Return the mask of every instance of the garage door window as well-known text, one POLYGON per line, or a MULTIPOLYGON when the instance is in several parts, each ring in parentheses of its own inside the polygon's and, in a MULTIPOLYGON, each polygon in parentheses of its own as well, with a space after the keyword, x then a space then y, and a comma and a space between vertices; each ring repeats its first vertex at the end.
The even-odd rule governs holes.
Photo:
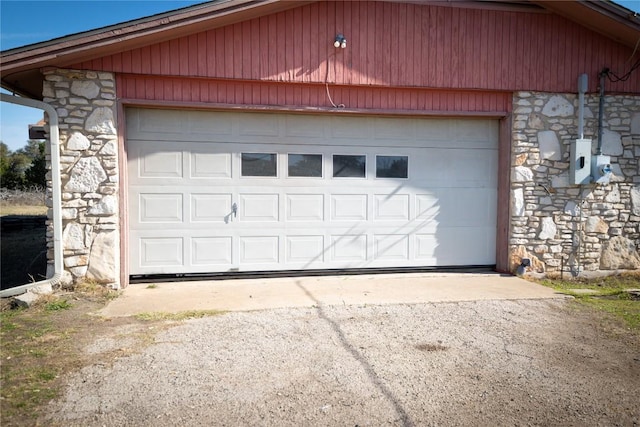
POLYGON ((376 158, 376 178, 408 178, 408 156, 386 156, 378 155, 376 158))
POLYGON ((276 154, 270 153, 241 153, 241 175, 244 177, 277 177, 277 158, 276 154))
POLYGON ((333 177, 347 177, 366 178, 366 155, 333 155, 333 177))
POLYGON ((322 154, 288 154, 288 177, 322 177, 322 154))

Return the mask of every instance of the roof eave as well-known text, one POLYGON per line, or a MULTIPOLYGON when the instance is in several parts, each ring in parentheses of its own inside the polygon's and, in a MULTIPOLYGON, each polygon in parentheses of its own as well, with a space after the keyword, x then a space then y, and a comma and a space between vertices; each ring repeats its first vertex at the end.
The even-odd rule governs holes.
POLYGON ((594 31, 633 49, 640 45, 640 15, 610 1, 596 0, 571 0, 567 1, 547 0, 530 0, 534 3, 594 31))
POLYGON ((3 88, 29 97, 42 98, 31 90, 12 81, 11 76, 34 76, 33 71, 48 67, 61 67, 156 43, 173 39, 194 33, 224 26, 309 3, 312 1, 251 0, 223 0, 198 5, 119 24, 5 51, 0 53, 0 75, 3 88))

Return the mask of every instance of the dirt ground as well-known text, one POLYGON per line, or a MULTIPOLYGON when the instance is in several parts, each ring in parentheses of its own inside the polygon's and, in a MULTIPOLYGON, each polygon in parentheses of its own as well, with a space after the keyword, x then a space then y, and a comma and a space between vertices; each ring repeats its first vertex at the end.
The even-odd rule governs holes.
POLYGON ((64 389, 62 396, 50 403, 36 424, 74 426, 190 426, 213 425, 313 426, 340 425, 363 426, 398 425, 609 425, 634 426, 640 425, 640 338, 567 299, 415 304, 340 306, 237 312, 176 323, 144 322, 135 319, 89 320, 93 327, 75 335, 70 344, 81 349, 84 367, 59 380, 64 389))

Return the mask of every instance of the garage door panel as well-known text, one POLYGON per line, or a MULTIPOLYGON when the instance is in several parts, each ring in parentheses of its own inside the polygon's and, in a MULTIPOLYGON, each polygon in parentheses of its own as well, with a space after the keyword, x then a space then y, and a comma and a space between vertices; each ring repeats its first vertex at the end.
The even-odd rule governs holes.
POLYGON ((468 123, 468 120, 271 114, 254 113, 174 111, 161 117, 164 128, 168 123, 181 130, 158 139, 152 110, 127 109, 127 146, 129 163, 130 274, 192 273, 302 269, 317 269, 494 264, 495 256, 497 181, 497 123, 488 119, 468 123), (275 176, 242 176, 242 153, 269 153, 269 172, 275 176), (357 156, 366 166, 354 177, 334 177, 334 155, 357 156), (379 159, 403 156, 405 168, 399 172, 379 159))
POLYGON ((140 239, 139 264, 143 267, 179 267, 183 265, 183 255, 184 239, 180 237, 144 237, 140 239))
POLYGON ((240 194, 239 197, 240 203, 238 216, 241 222, 275 222, 279 220, 279 194, 240 194))
POLYGON ((232 210, 232 194, 229 193, 225 194, 192 194, 190 208, 192 222, 208 222, 229 223, 232 210))
POLYGON ((363 221, 367 219, 368 198, 368 194, 333 194, 331 197, 331 221, 363 221))
POLYGON ((252 265, 257 264, 277 264, 279 261, 279 236, 242 236, 239 238, 240 246, 240 263, 252 265))
MULTIPOLYGON (((233 134, 233 121, 228 119, 231 117, 227 114, 221 114, 213 115, 205 111, 192 111, 187 116, 186 127, 187 125, 187 133, 192 134, 200 134, 208 138, 212 136, 218 136, 227 137, 233 134)), ((173 118, 166 118, 170 123, 176 121, 175 114, 173 118)))
POLYGON ((378 261, 390 260, 399 261, 409 261, 409 235, 396 235, 392 234, 390 235, 374 235, 374 259, 378 261))
POLYGON ((287 221, 323 221, 325 209, 324 194, 287 194, 286 197, 287 202, 286 211, 286 217, 287 221))
POLYGON ((485 228, 477 227, 473 228, 453 227, 441 227, 435 235, 436 244, 432 254, 436 261, 442 265, 472 265, 491 264, 495 259, 495 228, 485 228))
POLYGON ((286 262, 299 263, 311 265, 316 264, 320 264, 324 262, 325 248, 324 239, 325 241, 324 235, 299 235, 291 236, 292 235, 286 237, 286 262))
POLYGON ((277 115, 267 114, 253 114, 250 120, 237 120, 237 124, 239 131, 239 135, 246 136, 276 137, 279 136, 279 131, 280 127, 279 118, 277 115))
POLYGON ((328 117, 321 117, 306 115, 287 115, 285 118, 285 135, 291 137, 295 137, 316 138, 320 139, 325 138, 325 129, 327 129, 327 125, 328 117))
POLYGON ((374 197, 374 219, 380 221, 387 221, 391 220, 402 221, 409 221, 410 205, 410 195, 406 194, 376 194, 374 197))
POLYGON ((140 150, 138 158, 138 166, 136 176, 143 178, 181 178, 183 175, 183 163, 182 152, 160 152, 156 149, 150 150, 140 150))
POLYGON ((191 178, 226 178, 230 179, 232 176, 232 157, 230 153, 191 153, 191 178))
POLYGON ((142 223, 148 222, 153 223, 163 223, 182 222, 184 216, 183 207, 183 194, 161 194, 157 193, 147 194, 143 193, 139 195, 139 202, 140 212, 139 221, 142 223))
POLYGON ((367 248, 368 236, 360 234, 340 234, 330 236, 330 247, 331 261, 341 262, 348 261, 357 261, 361 262, 367 260, 367 248))
POLYGON ((197 266, 227 266, 232 264, 233 256, 233 248, 232 237, 229 236, 225 237, 195 237, 191 239, 191 264, 197 266))

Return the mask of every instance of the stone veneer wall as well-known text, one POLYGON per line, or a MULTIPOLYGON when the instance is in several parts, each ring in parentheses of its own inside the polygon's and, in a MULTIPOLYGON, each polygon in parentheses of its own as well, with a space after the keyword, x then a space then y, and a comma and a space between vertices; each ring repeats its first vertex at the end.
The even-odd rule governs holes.
MULTIPOLYGON (((119 207, 118 199, 119 183, 117 138, 115 116, 115 80, 112 73, 55 69, 46 71, 43 92, 44 101, 57 109, 60 121, 63 239, 64 264, 63 285, 70 285, 86 278, 119 288, 119 207)), ((52 269, 53 257, 52 225, 47 231, 49 268, 52 269)), ((51 181, 48 185, 48 204, 51 208, 51 181)))
MULTIPOLYGON (((630 269, 640 269, 640 128, 640 96, 605 96, 602 153, 610 156, 614 176, 608 185, 569 185, 570 142, 578 137, 578 95, 520 92, 514 94, 514 105, 512 129, 510 256, 511 267, 514 271, 524 257, 531 258, 533 272, 570 272, 576 275, 583 271, 630 269)), ((593 139, 592 154, 597 152, 598 96, 586 96, 585 123, 584 130, 585 138, 593 139)))

